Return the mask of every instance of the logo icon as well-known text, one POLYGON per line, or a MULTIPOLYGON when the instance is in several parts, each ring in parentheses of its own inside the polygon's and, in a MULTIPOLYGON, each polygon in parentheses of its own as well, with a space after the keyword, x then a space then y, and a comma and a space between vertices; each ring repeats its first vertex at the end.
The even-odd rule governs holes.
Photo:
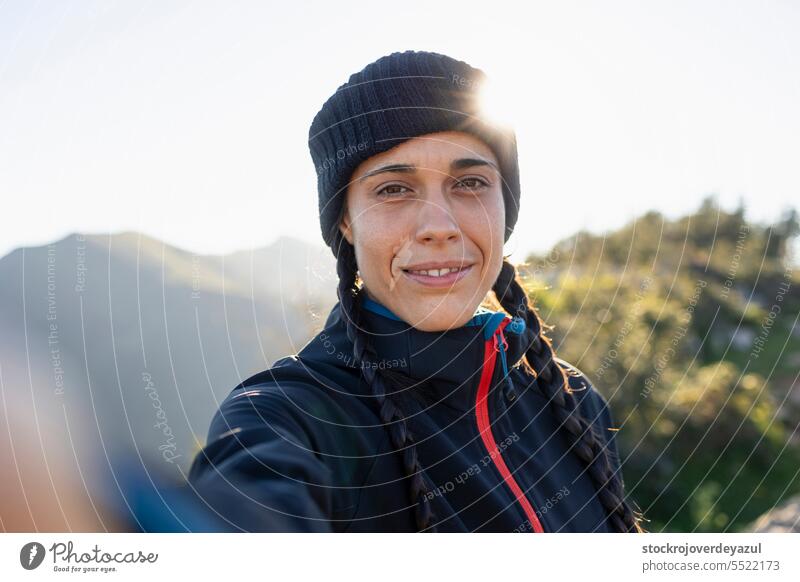
POLYGON ((27 570, 32 570, 38 567, 44 559, 45 555, 45 549, 43 545, 37 542, 29 542, 23 546, 20 552, 20 562, 23 568, 27 570))

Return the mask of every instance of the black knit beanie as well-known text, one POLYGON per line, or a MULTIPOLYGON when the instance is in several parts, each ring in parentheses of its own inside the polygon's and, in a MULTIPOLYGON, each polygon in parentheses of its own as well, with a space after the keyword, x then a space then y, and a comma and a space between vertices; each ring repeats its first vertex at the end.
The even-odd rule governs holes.
POLYGON ((404 51, 382 57, 351 76, 324 104, 313 120, 309 133, 309 148, 318 178, 319 211, 323 239, 337 257, 338 228, 348 185, 354 169, 366 159, 390 149, 412 138, 431 133, 454 130, 467 132, 479 138, 491 148, 498 160, 503 183, 506 225, 504 240, 508 240, 518 217, 520 193, 516 138, 512 129, 498 126, 486 118, 480 107, 480 89, 486 82, 486 73, 463 62, 441 54, 419 51, 404 51))

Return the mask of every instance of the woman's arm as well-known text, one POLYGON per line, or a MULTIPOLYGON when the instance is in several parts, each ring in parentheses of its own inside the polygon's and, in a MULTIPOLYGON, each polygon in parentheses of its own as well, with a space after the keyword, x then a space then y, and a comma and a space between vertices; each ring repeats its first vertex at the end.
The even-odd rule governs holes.
POLYGON ((296 405, 277 386, 255 386, 244 389, 237 389, 226 398, 212 420, 206 445, 194 459, 188 478, 198 497, 234 531, 331 531, 329 519, 333 510, 334 485, 330 469, 315 450, 317 436, 313 432, 317 423, 296 405))

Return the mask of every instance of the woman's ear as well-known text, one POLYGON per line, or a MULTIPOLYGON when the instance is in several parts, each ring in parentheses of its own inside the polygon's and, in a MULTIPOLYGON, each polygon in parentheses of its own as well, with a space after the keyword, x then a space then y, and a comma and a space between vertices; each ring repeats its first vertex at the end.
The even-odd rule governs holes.
POLYGON ((341 232, 348 242, 349 244, 353 245, 353 238, 351 225, 349 213, 349 210, 345 207, 343 215, 341 220, 339 224, 339 228, 341 232))

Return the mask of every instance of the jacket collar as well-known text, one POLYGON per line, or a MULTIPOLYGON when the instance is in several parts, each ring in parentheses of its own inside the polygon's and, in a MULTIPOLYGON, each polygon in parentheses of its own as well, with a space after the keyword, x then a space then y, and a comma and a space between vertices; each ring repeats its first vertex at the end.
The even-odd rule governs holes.
MULTIPOLYGON (((383 305, 360 294, 362 310, 362 329, 378 355, 377 365, 409 377, 415 385, 410 388, 431 403, 444 402, 460 410, 467 410, 474 405, 474 399, 484 363, 487 342, 494 342, 493 336, 499 336, 501 323, 507 321, 502 333, 505 339, 505 360, 507 371, 517 365, 532 342, 523 317, 512 318, 506 314, 479 307, 469 321, 461 327, 435 332, 422 331, 405 322, 383 305)), ((337 302, 325 326, 339 326, 342 333, 339 337, 347 338, 337 302)), ((343 358, 339 358, 339 366, 356 367, 352 358, 352 344, 348 341, 346 345, 350 352, 343 358)), ((500 368, 503 354, 498 353, 495 367, 500 368)), ((502 342, 497 343, 502 351, 502 342)))

